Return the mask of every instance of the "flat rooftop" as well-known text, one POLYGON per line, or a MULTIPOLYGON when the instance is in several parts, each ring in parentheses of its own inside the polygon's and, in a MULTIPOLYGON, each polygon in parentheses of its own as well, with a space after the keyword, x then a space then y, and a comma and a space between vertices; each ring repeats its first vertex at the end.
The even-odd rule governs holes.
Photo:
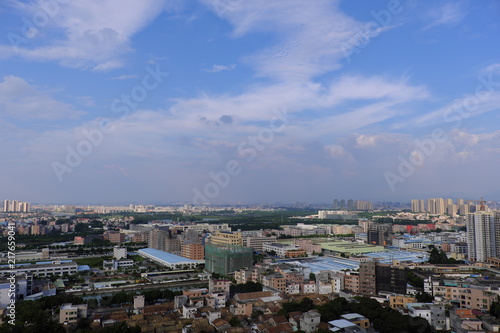
POLYGON ((380 252, 385 250, 383 246, 379 246, 373 245, 354 242, 350 242, 335 240, 331 241, 327 241, 317 242, 323 250, 328 250, 336 252, 346 253, 353 254, 361 254, 373 252, 380 252))
POLYGON ((163 251, 155 249, 149 248, 139 249, 138 254, 140 255, 141 253, 149 255, 166 262, 174 264, 177 263, 187 263, 185 262, 193 263, 197 263, 198 261, 176 255, 163 251))
POLYGON ((409 261, 417 263, 424 262, 428 260, 428 254, 423 252, 405 251, 386 251, 384 252, 377 252, 365 253, 364 256, 370 257, 376 259, 378 259, 380 263, 390 263, 394 261, 409 261))
POLYGON ((296 265, 310 268, 312 272, 316 274, 320 271, 324 270, 339 271, 348 269, 355 270, 359 268, 359 263, 360 262, 346 259, 335 258, 329 257, 319 257, 317 258, 309 259, 305 259, 298 261, 294 261, 293 259, 285 260, 279 260, 279 262, 295 263, 296 265))

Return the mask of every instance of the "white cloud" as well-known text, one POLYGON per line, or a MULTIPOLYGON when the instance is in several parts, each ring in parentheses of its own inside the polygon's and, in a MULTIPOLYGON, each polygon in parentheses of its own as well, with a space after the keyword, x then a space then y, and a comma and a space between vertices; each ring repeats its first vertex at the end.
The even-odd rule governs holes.
POLYGON ((233 70, 237 67, 236 66, 235 64, 227 65, 222 65, 214 64, 211 68, 207 69, 203 69, 203 71, 210 73, 215 73, 223 71, 233 70))
POLYGON ((433 7, 432 11, 429 12, 427 16, 430 21, 430 23, 425 27, 426 29, 440 25, 455 25, 461 22, 465 18, 466 14, 465 10, 462 3, 458 2, 450 2, 445 4, 440 7, 433 7))
POLYGON ((47 93, 31 85, 22 78, 14 76, 5 76, 0 84, 0 108, 1 110, 0 117, 20 119, 20 120, 43 119, 49 120, 69 118, 77 118, 83 114, 83 112, 73 110, 69 104, 63 103, 56 100, 47 93))
POLYGON ((137 79, 140 77, 136 75, 121 75, 119 76, 113 77, 110 79, 115 80, 124 80, 133 79, 137 79))
POLYGON ((323 73, 340 68, 342 59, 350 53, 352 49, 359 46, 355 36, 363 36, 363 44, 383 31, 392 28, 388 26, 382 27, 378 23, 378 28, 367 34, 365 30, 365 24, 349 17, 338 9, 338 1, 316 0, 313 7, 307 2, 299 0, 283 1, 268 1, 264 0, 246 1, 216 0, 201 0, 220 16, 228 20, 234 27, 233 36, 237 38, 255 31, 261 31, 272 32, 279 36, 279 42, 253 55, 246 57, 245 61, 256 67, 258 75, 285 80, 297 80, 302 81, 323 73))
POLYGON ((486 74, 500 74, 500 63, 495 63, 486 67, 483 71, 486 74))
MULTIPOLYGON (((17 56, 30 60, 41 61, 58 61, 65 66, 80 68, 86 68, 98 71, 105 71, 123 66, 122 56, 132 51, 131 44, 131 37, 139 31, 162 12, 167 4, 166 0, 146 0, 137 2, 133 0, 90 0, 86 1, 71 1, 66 4, 60 4, 52 9, 47 24, 38 28, 37 32, 24 37, 19 31, 18 37, 23 38, 20 42, 14 43, 15 48, 3 44, 0 49, 3 53, 3 58, 17 56), (46 34, 40 33, 44 30, 55 30, 49 35, 61 37, 46 38, 46 34)), ((46 14, 46 1, 31 1, 24 4, 17 3, 19 9, 24 11, 28 18, 38 13, 46 14)))
POLYGON ((474 94, 467 94, 462 97, 457 99, 438 109, 417 117, 407 123, 408 126, 415 126, 413 125, 425 126, 439 124, 445 124, 449 127, 459 127, 470 118, 473 118, 485 113, 498 110, 500 103, 500 91, 489 91, 488 88, 479 84, 474 94))

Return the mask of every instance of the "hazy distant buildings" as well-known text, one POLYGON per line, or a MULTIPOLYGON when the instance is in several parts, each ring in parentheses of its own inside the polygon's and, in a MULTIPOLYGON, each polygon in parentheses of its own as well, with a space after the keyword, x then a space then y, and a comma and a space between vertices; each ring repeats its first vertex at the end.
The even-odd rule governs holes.
POLYGON ((437 214, 435 215, 445 214, 445 203, 444 199, 440 198, 435 198, 437 199, 428 199, 427 202, 427 211, 431 214, 437 214))
POLYGON ((355 201, 355 209, 358 210, 373 210, 373 206, 372 202, 368 201, 355 201))
POLYGON ((3 212, 29 212, 30 210, 30 203, 26 202, 19 202, 16 200, 4 200, 3 205, 3 212))
POLYGON ((412 212, 418 213, 422 212, 426 212, 425 205, 425 200, 415 199, 411 201, 412 208, 412 212))
POLYGON ((373 209, 373 205, 371 202, 367 201, 355 201, 352 199, 348 199, 347 201, 344 199, 335 199, 333 202, 333 209, 337 209, 360 210, 371 210, 373 209))
POLYGON ((417 199, 413 199, 411 202, 412 212, 417 213, 427 213, 437 215, 441 215, 446 214, 451 216, 460 215, 464 216, 471 213, 479 211, 488 211, 488 208, 483 200, 477 201, 467 201, 467 202, 463 199, 457 199, 455 204, 452 199, 434 198, 425 200, 417 199))

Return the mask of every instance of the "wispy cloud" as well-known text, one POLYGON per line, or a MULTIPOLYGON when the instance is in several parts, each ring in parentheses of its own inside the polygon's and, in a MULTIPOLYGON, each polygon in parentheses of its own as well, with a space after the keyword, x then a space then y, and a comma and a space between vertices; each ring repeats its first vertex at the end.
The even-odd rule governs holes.
POLYGON ((223 65, 214 64, 211 68, 207 69, 203 69, 203 71, 210 73, 215 73, 223 71, 228 71, 233 70, 237 67, 236 66, 235 64, 227 65, 223 65))
POLYGON ((450 2, 445 4, 440 7, 435 8, 427 14, 428 19, 430 22, 426 25, 425 29, 441 25, 454 25, 459 23, 466 17, 466 12, 461 2, 450 2))
POLYGON ((133 79, 137 79, 140 77, 136 75, 121 75, 119 76, 113 77, 110 79, 115 80, 124 80, 133 79))
POLYGON ((0 117, 4 117, 22 120, 41 119, 51 120, 69 118, 77 118, 85 113, 73 110, 72 106, 66 103, 60 102, 53 98, 50 94, 31 85, 22 78, 14 76, 5 76, 0 84, 0 117))
MULTIPOLYGON (((39 61, 57 61, 64 66, 102 71, 106 71, 124 66, 123 56, 132 51, 131 42, 131 37, 139 31, 162 12, 165 8, 167 2, 163 0, 147 0, 139 2, 131 0, 90 0, 85 2, 73 1, 59 5, 57 11, 49 18, 51 22, 38 30, 47 29, 58 32, 47 37, 48 34, 38 33, 23 39, 16 45, 0 45, 0 49, 4 58, 17 56, 28 60, 39 61)), ((17 7, 31 17, 38 13, 45 13, 45 2, 32 0, 17 7)))
POLYGON ((316 0, 313 6, 301 0, 281 1, 267 1, 263 0, 247 1, 225 1, 229 4, 219 0, 201 0, 220 16, 228 20, 234 27, 232 36, 238 38, 252 32, 271 32, 278 36, 278 42, 243 59, 256 69, 259 76, 271 77, 283 80, 306 80, 312 77, 341 67, 341 61, 350 48, 356 47, 350 41, 357 32, 363 31, 364 24, 351 18, 338 9, 338 1, 316 0))

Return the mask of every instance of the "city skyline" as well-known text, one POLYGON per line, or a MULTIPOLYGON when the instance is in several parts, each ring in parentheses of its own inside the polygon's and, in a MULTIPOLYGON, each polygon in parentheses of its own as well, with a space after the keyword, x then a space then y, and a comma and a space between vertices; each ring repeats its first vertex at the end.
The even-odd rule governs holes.
POLYGON ((500 191, 494 181, 500 143, 499 117, 500 93, 500 46, 496 41, 500 31, 500 6, 497 2, 439 1, 431 4, 408 1, 384 1, 353 3, 345 1, 288 2, 227 0, 171 1, 50 1, 10 1, 0 4, 0 26, 4 32, 0 38, 0 185, 0 199, 22 198, 23 202, 89 204, 173 202, 200 204, 301 202, 326 204, 336 198, 372 201, 410 202, 414 198, 462 198, 500 200, 500 191))

